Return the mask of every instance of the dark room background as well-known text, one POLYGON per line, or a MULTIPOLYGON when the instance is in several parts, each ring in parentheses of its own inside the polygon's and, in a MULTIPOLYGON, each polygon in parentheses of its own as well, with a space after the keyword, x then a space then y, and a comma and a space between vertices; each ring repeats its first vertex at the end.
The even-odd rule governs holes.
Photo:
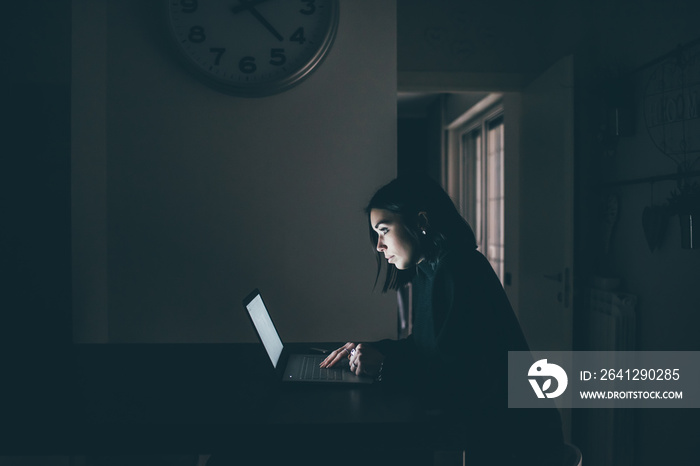
MULTIPOLYGON (((291 341, 374 339, 394 335, 396 318, 394 297, 372 293, 374 264, 361 209, 373 190, 403 170, 419 169, 440 176, 440 108, 428 107, 426 113, 397 119, 396 92, 515 92, 562 57, 573 55, 575 76, 574 349, 588 350, 584 295, 594 277, 603 274, 621 279, 620 290, 636 296, 636 349, 649 351, 698 350, 700 253, 681 247, 679 217, 670 217, 663 243, 651 252, 641 227, 644 207, 665 202, 676 185, 674 180, 620 185, 621 181, 673 174, 678 167, 655 146, 645 120, 645 96, 655 71, 682 46, 698 59, 700 3, 687 0, 545 1, 533 5, 518 1, 482 2, 410 0, 342 2, 342 26, 329 59, 307 83, 281 95, 255 101, 227 96, 207 88, 185 72, 169 54, 157 1, 37 0, 8 4, 6 35, 11 39, 2 56, 3 89, 2 252, 5 276, 0 325, 5 352, 24 375, 29 367, 61 381, 61 350, 77 343, 223 343, 255 340, 238 303, 256 285, 264 289, 274 308, 304 309, 297 313, 281 311, 277 317, 284 336, 291 341), (610 236, 609 253, 601 260, 601 232, 608 196, 617 196, 618 215, 610 236), (616 136, 610 123, 610 110, 622 107, 632 129, 616 136), (400 154, 408 147, 415 152, 410 158, 400 154)), ((641 466, 687 464, 697 432, 697 413, 691 410, 651 409, 634 412, 634 463, 641 466)), ((588 449, 589 413, 573 413, 573 441, 588 449)))

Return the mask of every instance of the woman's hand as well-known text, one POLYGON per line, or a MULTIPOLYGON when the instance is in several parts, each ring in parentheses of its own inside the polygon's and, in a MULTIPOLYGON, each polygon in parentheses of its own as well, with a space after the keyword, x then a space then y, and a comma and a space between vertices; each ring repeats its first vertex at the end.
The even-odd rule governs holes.
POLYGON ((350 370, 357 375, 365 374, 373 377, 377 376, 380 372, 385 356, 373 347, 366 344, 359 344, 351 351, 350 360, 350 370))
POLYGON ((346 344, 330 353, 329 355, 320 365, 321 368, 329 368, 333 366, 344 358, 349 358, 356 345, 351 342, 346 343, 346 344))
POLYGON ((345 357, 349 357, 350 370, 357 375, 365 374, 373 377, 378 375, 382 366, 385 356, 370 345, 364 344, 356 344, 349 342, 342 347, 334 351, 321 363, 320 367, 323 368, 331 367, 345 357))

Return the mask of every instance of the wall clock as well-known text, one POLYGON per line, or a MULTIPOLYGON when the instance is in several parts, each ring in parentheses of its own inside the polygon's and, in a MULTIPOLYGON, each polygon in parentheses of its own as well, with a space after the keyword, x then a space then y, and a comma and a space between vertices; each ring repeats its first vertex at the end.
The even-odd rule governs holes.
POLYGON ((339 0, 167 0, 169 23, 176 50, 190 69, 207 84, 221 91, 235 95, 249 97, 260 97, 282 92, 298 84, 314 71, 328 53, 337 32, 339 5, 339 0))

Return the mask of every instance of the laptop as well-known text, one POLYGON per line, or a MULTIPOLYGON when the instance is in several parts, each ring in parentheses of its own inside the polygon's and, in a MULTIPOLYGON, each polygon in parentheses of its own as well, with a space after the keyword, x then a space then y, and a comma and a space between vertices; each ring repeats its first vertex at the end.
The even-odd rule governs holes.
POLYGON ((286 351, 263 300, 259 290, 255 289, 243 300, 243 304, 275 370, 280 376, 283 382, 327 383, 336 384, 370 384, 375 380, 367 376, 358 376, 350 371, 347 362, 339 367, 320 369, 319 364, 327 357, 322 355, 290 353, 286 351))

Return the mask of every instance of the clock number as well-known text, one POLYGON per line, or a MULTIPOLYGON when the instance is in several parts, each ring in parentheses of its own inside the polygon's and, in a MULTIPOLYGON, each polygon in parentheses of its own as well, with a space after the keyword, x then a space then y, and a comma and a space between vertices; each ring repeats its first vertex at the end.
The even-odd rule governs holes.
POLYGON ((198 0, 181 0, 180 4, 181 4, 183 13, 192 13, 196 11, 198 7, 198 0))
POLYGON ((190 32, 188 37, 189 41, 195 43, 199 43, 203 42, 206 38, 204 31, 204 28, 200 26, 193 26, 190 30, 190 32))
POLYGON ((286 63, 286 58, 284 54, 284 49, 278 48, 272 48, 271 51, 271 58, 269 62, 271 65, 280 66, 286 63))
POLYGON ((242 73, 250 74, 255 72, 257 68, 255 62, 255 58, 251 56, 247 56, 242 58, 239 62, 239 68, 242 73))
POLYGON ((301 0, 303 1, 301 2, 306 4, 306 9, 303 9, 299 10, 299 12, 306 15, 310 15, 314 14, 316 10, 315 1, 316 0, 301 0))
POLYGON ((226 50, 225 48, 210 48, 210 52, 215 53, 216 55, 214 62, 214 63, 217 67, 220 63, 220 61, 222 56, 226 50))
POLYGON ((304 29, 303 27, 299 27, 292 35, 289 40, 294 42, 298 42, 301 46, 305 43, 306 39, 304 33, 304 29))

